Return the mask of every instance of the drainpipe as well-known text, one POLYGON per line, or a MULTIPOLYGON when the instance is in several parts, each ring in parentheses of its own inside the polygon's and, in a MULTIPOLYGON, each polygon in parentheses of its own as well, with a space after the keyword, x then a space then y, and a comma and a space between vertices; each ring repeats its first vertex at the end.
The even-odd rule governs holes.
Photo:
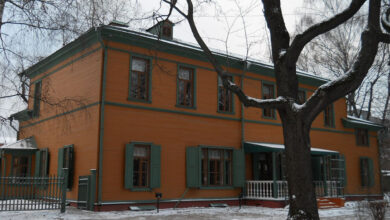
POLYGON ((102 39, 101 32, 102 27, 99 27, 96 32, 97 34, 97 38, 100 43, 103 50, 104 57, 103 64, 103 71, 101 87, 101 102, 100 115, 99 136, 99 143, 98 164, 98 195, 97 204, 101 206, 102 196, 102 184, 103 162, 103 148, 104 126, 104 113, 105 97, 106 95, 105 90, 106 86, 107 56, 107 49, 102 39))

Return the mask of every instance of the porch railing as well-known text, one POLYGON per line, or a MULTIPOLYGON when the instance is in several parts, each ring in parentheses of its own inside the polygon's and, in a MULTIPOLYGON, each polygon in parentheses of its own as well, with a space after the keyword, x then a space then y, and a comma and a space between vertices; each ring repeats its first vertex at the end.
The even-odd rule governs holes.
POLYGON ((67 169, 64 169, 63 176, 32 177, 0 177, 0 211, 13 211, 36 210, 46 210, 59 209, 63 212, 65 212, 67 173, 67 169))
MULTIPOLYGON (((288 192, 287 181, 275 181, 269 180, 271 181, 246 181, 246 198, 251 199, 288 199, 288 192)), ((340 187, 340 183, 337 181, 314 181, 315 190, 317 197, 337 197, 342 195, 343 193, 342 187, 340 187)))

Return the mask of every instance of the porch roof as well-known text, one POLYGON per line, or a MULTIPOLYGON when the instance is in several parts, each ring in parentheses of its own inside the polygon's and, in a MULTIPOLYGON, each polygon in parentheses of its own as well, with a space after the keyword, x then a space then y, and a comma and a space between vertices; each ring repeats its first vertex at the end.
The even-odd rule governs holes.
POLYGON ((20 140, 17 141, 17 142, 1 146, 0 145, 0 150, 21 150, 25 151, 25 150, 29 151, 33 151, 37 150, 37 145, 34 137, 31 137, 20 140))
MULTIPOLYGON (((283 144, 264 143, 256 142, 244 142, 244 151, 247 153, 269 152, 277 152, 284 151, 285 147, 283 144)), ((313 148, 312 146, 311 150, 311 154, 316 155, 322 155, 339 154, 339 152, 335 151, 318 148, 313 148)))

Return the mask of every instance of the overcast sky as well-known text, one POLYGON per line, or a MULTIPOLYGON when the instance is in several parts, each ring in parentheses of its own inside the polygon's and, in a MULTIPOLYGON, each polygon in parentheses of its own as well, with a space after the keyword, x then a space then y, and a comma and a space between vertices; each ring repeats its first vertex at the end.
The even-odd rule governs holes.
MULTIPOLYGON (((268 31, 263 14, 263 9, 261 1, 257 0, 216 0, 214 4, 208 4, 198 9, 195 15, 195 20, 198 28, 202 36, 210 47, 226 51, 244 56, 247 54, 252 58, 258 59, 266 62, 270 62, 268 58, 268 31), (249 50, 247 50, 247 45, 249 45, 249 50)), ((300 16, 306 11, 303 6, 303 0, 286 0, 282 2, 282 10, 288 30, 292 34, 298 21, 300 16)), ((174 38, 189 42, 196 43, 194 38, 186 21, 182 21, 174 26, 174 38)), ((150 15, 155 11, 160 8, 160 0, 141 0, 140 3, 143 12, 150 15)), ((170 21, 177 22, 182 20, 182 16, 175 12, 171 17, 170 21)), ((162 4, 161 12, 166 12, 168 8, 166 4, 162 4)), ((179 0, 178 4, 185 8, 185 1, 179 0)))

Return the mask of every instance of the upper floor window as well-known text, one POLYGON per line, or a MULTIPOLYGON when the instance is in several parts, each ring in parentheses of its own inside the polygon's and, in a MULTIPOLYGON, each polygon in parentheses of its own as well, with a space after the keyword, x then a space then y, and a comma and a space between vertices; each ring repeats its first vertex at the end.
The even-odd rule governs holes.
POLYGON ((356 144, 362 146, 369 146, 368 130, 366 129, 356 128, 356 144))
MULTIPOLYGON (((262 98, 265 99, 270 99, 275 98, 274 85, 275 84, 267 83, 263 83, 262 86, 262 98)), ((272 118, 276 118, 276 116, 275 109, 269 108, 263 108, 263 117, 272 118)))
POLYGON ((335 127, 334 120, 334 116, 333 105, 331 104, 327 106, 324 111, 324 126, 331 127, 335 127))
POLYGON ((40 104, 42 93, 42 81, 39 81, 35 83, 34 97, 33 110, 33 115, 34 117, 38 117, 39 116, 40 108, 40 104))
POLYGON ((178 70, 177 81, 177 104, 180 106, 190 107, 194 107, 194 69, 180 66, 178 70))
POLYGON ((306 100, 306 94, 304 90, 299 90, 298 93, 298 104, 303 104, 306 100))
MULTIPOLYGON (((223 83, 220 77, 218 77, 218 111, 223 112, 233 112, 232 100, 233 100, 232 92, 224 87, 223 84, 223 83)), ((232 76, 228 76, 228 80, 233 81, 233 77, 232 76)))
POLYGON ((202 149, 201 162, 201 168, 202 186, 215 186, 232 185, 232 150, 216 149, 212 148, 210 149, 206 148, 202 149))
POLYGON ((149 81, 150 61, 147 59, 136 57, 132 57, 131 62, 130 86, 129 98, 139 100, 145 100, 145 101, 149 100, 149 81))

